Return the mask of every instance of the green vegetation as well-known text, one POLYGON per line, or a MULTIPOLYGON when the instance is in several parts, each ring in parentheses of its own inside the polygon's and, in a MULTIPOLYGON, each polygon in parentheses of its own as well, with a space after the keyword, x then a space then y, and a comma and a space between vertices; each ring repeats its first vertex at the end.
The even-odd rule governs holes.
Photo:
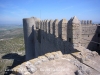
POLYGON ((15 61, 17 62, 15 63, 20 62, 23 60, 25 60, 19 56, 23 56, 24 54, 25 49, 24 46, 23 30, 23 28, 14 28, 16 29, 4 30, 0 30, 0 75, 4 75, 4 72, 6 68, 7 70, 7 66, 12 66, 12 63, 13 65, 15 61), (8 54, 11 54, 12 52, 12 55, 9 55, 9 57, 13 55, 13 59, 1 58, 4 56, 8 54), (15 52, 15 56, 14 54, 15 52), (19 55, 16 55, 17 54, 19 55), (17 57, 18 56, 20 57, 17 57))
POLYGON ((13 51, 15 52, 24 50, 24 39, 20 37, 16 37, 18 38, 14 38, 5 40, 1 40, 0 43, 0 53, 9 53, 13 51))

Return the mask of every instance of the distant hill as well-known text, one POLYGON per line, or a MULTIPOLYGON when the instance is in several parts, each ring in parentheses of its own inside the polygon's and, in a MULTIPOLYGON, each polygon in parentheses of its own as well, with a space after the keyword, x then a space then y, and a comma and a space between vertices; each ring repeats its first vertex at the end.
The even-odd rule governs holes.
POLYGON ((24 60, 24 53, 25 55, 24 51, 25 53, 24 45, 23 30, 22 25, 9 25, 11 26, 7 25, 2 26, 4 25, 0 25, 0 75, 8 75, 10 74, 6 74, 5 70, 9 68, 9 69, 23 62, 24 60))
POLYGON ((21 36, 23 36, 23 26, 21 25, 0 25, 0 39, 9 38, 21 36))
POLYGON ((4 24, 0 25, 0 31, 3 30, 7 30, 17 28, 23 28, 23 26, 21 25, 2 25, 4 24))
POLYGON ((23 28, 13 28, 15 29, 4 30, 0 30, 0 39, 9 38, 18 37, 23 36, 23 28))

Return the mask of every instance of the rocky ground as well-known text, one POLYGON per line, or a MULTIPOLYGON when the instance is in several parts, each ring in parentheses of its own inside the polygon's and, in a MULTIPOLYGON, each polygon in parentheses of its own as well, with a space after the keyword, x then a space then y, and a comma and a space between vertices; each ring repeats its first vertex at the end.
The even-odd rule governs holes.
POLYGON ((74 48, 76 49, 80 52, 77 52, 69 54, 64 54, 64 55, 59 51, 48 53, 43 56, 39 56, 39 57, 28 61, 23 63, 20 65, 19 65, 12 69, 13 73, 10 75, 100 75, 100 56, 95 51, 91 51, 81 46, 77 47, 74 48))

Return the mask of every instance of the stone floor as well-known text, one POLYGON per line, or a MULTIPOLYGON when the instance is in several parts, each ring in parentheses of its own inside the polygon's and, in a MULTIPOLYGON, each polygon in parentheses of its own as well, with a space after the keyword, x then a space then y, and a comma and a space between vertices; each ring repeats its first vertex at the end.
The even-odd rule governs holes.
POLYGON ((18 75, 100 75, 100 56, 97 54, 99 53, 97 53, 93 51, 93 52, 81 46, 75 48, 80 51, 78 52, 77 52, 69 54, 64 54, 64 55, 60 52, 62 51, 57 51, 49 53, 44 54, 46 55, 40 56, 39 57, 28 61, 23 63, 22 64, 17 66, 14 68, 13 69, 13 73, 11 74, 18 75))

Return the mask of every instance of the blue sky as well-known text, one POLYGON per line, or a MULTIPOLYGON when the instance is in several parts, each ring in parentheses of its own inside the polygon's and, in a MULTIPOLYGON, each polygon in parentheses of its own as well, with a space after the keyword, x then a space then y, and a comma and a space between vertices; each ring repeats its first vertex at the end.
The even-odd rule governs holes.
POLYGON ((22 19, 27 17, 31 17, 33 16, 43 19, 53 19, 53 20, 57 18, 57 19, 61 20, 62 18, 66 18, 68 21, 71 17, 76 16, 77 16, 79 20, 93 20, 93 22, 100 22, 100 0, 0 0, 0 24, 22 24, 22 19))

